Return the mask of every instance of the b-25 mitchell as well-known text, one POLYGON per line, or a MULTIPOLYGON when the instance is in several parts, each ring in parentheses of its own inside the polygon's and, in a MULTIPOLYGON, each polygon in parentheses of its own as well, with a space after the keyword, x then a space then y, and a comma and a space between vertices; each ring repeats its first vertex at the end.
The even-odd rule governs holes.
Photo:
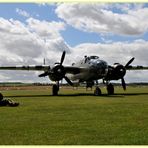
POLYGON ((106 61, 102 60, 97 56, 86 56, 81 60, 76 63, 74 63, 70 66, 64 66, 63 64, 65 57, 66 52, 64 50, 63 52, 60 60, 61 61, 56 63, 52 66, 46 65, 26 66, 6 66, 0 67, 0 70, 22 70, 45 71, 39 75, 39 77, 43 77, 48 76, 51 81, 55 81, 57 83, 52 86, 52 95, 58 95, 59 87, 59 81, 63 79, 65 79, 68 84, 72 86, 74 86, 73 82, 77 81, 78 83, 85 82, 86 82, 86 87, 92 87, 93 85, 97 85, 94 91, 94 95, 101 95, 101 90, 98 85, 97 80, 102 79, 104 84, 106 85, 107 91, 109 95, 115 94, 114 93, 114 87, 112 83, 110 82, 113 80, 117 80, 121 79, 121 83, 124 90, 126 90, 126 84, 124 78, 125 75, 127 70, 147 70, 148 68, 148 67, 140 66, 133 66, 129 65, 133 62, 134 58, 134 57, 129 60, 125 65, 123 65, 119 63, 115 63, 112 65, 108 65, 106 61))

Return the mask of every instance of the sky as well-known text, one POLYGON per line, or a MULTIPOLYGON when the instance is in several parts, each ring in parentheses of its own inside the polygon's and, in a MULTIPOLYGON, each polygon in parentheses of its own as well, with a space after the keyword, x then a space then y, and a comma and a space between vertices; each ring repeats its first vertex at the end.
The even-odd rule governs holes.
MULTIPOLYGON (((133 65, 139 65, 148 66, 148 3, 73 3, 0 3, 0 66, 30 65, 42 65, 44 57, 46 60, 46 64, 52 65, 53 64, 60 61, 61 55, 64 50, 66 51, 66 57, 63 65, 69 65, 82 59, 86 55, 95 55, 106 61, 110 65, 116 63, 120 63, 124 65, 133 57, 136 57, 132 64, 133 65)), ((42 72, 20 71, 0 71, 0 82, 46 82, 50 82, 48 78, 39 78, 38 75, 42 72)), ((148 71, 127 71, 125 78, 126 82, 148 82, 148 71)))

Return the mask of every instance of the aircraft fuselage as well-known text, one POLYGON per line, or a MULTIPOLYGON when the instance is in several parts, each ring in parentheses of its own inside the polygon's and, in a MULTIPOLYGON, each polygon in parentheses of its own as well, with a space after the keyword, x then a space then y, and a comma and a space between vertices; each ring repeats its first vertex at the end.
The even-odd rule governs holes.
POLYGON ((106 62, 102 60, 98 59, 100 58, 96 56, 89 56, 91 57, 86 57, 82 60, 76 63, 73 63, 72 66, 74 67, 78 67, 82 69, 80 72, 81 73, 75 74, 67 74, 68 78, 72 80, 73 81, 78 80, 83 82, 84 81, 89 81, 101 79, 107 74, 108 70, 108 66, 106 62))

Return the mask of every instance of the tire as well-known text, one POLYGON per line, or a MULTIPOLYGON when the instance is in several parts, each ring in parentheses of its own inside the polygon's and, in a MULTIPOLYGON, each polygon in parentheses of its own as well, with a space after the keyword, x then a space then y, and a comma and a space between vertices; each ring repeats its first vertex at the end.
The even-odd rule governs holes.
POLYGON ((114 87, 111 83, 107 85, 107 89, 108 95, 113 95, 114 93, 114 87))
POLYGON ((57 85, 54 84, 52 88, 52 94, 53 96, 57 96, 58 94, 59 89, 57 85))
POLYGON ((96 87, 94 91, 94 95, 96 96, 100 96, 101 94, 101 89, 98 87, 96 87))

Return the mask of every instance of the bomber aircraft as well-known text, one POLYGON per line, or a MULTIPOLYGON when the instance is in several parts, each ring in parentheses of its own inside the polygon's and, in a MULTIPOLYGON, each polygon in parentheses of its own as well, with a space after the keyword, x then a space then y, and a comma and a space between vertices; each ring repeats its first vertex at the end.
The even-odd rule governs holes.
POLYGON ((64 66, 63 64, 65 57, 66 52, 64 51, 63 51, 60 62, 56 62, 53 66, 46 65, 26 66, 10 66, 0 67, 0 70, 28 70, 41 71, 45 71, 39 75, 39 77, 43 77, 48 76, 51 81, 55 81, 57 83, 52 86, 52 95, 58 95, 59 87, 59 81, 63 79, 64 78, 67 82, 69 85, 74 86, 74 82, 83 83, 81 82, 86 82, 86 87, 92 87, 93 85, 97 85, 94 91, 94 95, 101 95, 101 90, 98 85, 97 80, 102 79, 104 84, 106 84, 107 91, 109 95, 115 94, 114 93, 114 87, 112 83, 109 82, 113 80, 117 80, 121 79, 121 83, 124 90, 126 90, 126 84, 124 79, 125 73, 126 75, 126 70, 147 70, 148 68, 148 67, 140 66, 133 66, 129 65, 133 62, 134 58, 134 57, 129 60, 125 65, 123 65, 119 63, 115 63, 112 65, 108 65, 106 61, 102 60, 97 56, 85 56, 83 59, 76 63, 74 63, 70 66, 64 66))

